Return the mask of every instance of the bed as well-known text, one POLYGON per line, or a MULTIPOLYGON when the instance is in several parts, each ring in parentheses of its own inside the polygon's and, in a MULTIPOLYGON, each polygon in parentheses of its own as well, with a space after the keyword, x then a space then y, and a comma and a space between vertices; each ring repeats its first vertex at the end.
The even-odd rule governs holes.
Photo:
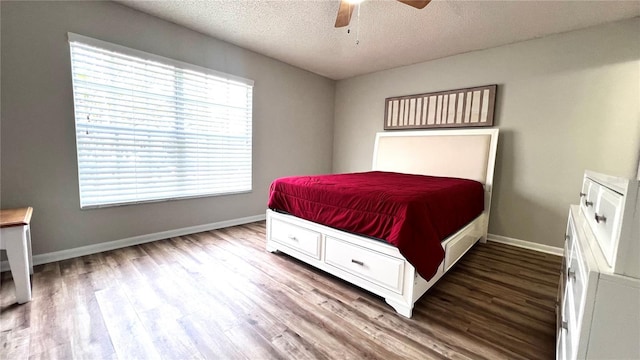
POLYGON ((434 284, 478 241, 486 241, 498 133, 498 129, 379 132, 375 138, 372 172, 328 175, 324 177, 311 176, 277 179, 272 185, 267 213, 267 250, 273 252, 280 251, 376 294, 380 296, 401 315, 411 317, 414 303, 434 284), (367 191, 358 189, 364 177, 368 182, 375 179, 372 189, 381 188, 381 184, 389 184, 388 188, 408 187, 396 181, 415 183, 416 191, 433 187, 442 192, 444 183, 462 191, 459 203, 455 203, 450 192, 439 201, 430 200, 431 214, 413 210, 413 220, 407 215, 409 226, 399 227, 396 214, 407 208, 420 209, 424 205, 412 197, 407 202, 391 203, 392 198, 404 201, 406 192, 400 191, 396 193, 373 191, 376 195, 367 199, 367 191), (346 207, 353 203, 371 203, 381 215, 370 216, 371 209, 356 210, 360 213, 350 213, 346 207), (308 192, 305 186, 313 190, 322 187, 337 188, 342 197, 308 192), (421 241, 406 242, 399 234, 403 233, 421 241), (472 204, 475 210, 465 211, 464 201, 472 204), (356 188, 346 187, 351 181, 356 188), (457 218, 467 211, 466 218, 457 218), (322 202, 324 207, 318 207, 317 202, 322 202), (380 204, 392 204, 386 208, 380 204), (442 223, 448 226, 435 226, 442 223))

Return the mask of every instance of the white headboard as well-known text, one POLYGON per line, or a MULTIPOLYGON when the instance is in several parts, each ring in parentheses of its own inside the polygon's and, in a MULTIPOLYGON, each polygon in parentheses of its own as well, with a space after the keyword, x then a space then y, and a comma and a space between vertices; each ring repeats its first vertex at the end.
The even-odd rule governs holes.
POLYGON ((442 176, 472 179, 485 184, 485 189, 490 190, 493 183, 493 177, 499 129, 485 129, 406 131, 383 132, 377 133, 375 143, 372 169, 377 170, 437 176, 442 176))

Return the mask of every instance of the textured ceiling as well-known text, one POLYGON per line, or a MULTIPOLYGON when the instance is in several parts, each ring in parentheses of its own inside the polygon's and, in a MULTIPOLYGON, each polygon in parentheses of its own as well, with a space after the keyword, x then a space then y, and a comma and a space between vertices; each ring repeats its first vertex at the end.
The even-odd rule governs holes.
POLYGON ((122 4, 211 36, 333 79, 342 79, 363 74, 463 53, 633 17, 640 16, 640 1, 448 1, 434 0, 424 9, 418 10, 393 0, 364 2, 354 11, 350 28, 333 28, 339 4, 339 0, 282 0, 156 1, 118 0, 122 4))

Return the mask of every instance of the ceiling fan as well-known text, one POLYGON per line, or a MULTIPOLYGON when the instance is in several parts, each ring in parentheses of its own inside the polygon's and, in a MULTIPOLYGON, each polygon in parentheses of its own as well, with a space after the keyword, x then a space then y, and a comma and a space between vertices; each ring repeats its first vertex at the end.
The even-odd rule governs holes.
MULTIPOLYGON (((340 0, 340 4, 335 24, 335 28, 348 26, 355 6, 363 0, 340 0)), ((431 0, 396 0, 402 3, 413 7, 419 9, 423 8, 430 3, 431 0)))

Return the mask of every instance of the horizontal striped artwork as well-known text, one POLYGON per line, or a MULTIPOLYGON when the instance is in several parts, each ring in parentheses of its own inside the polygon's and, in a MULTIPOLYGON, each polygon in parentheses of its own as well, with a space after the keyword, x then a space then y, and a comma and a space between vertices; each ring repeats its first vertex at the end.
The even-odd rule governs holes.
POLYGON ((401 129, 413 129, 459 127, 484 127, 493 126, 495 100, 497 85, 484 86, 413 95, 385 98, 385 119, 384 130, 401 129))

